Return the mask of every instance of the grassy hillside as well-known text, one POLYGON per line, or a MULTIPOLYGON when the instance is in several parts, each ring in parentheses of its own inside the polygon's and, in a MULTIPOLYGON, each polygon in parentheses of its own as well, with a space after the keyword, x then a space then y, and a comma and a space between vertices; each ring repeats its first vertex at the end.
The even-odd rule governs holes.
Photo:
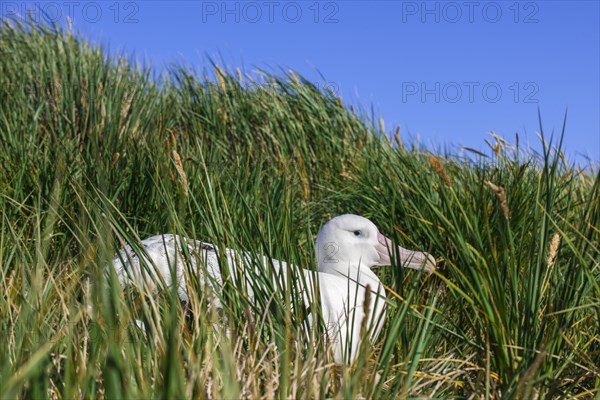
POLYGON ((466 159, 452 154, 432 154, 384 136, 379 123, 360 118, 332 93, 324 93, 298 75, 275 76, 262 72, 251 77, 213 67, 210 75, 175 66, 159 81, 122 58, 110 58, 78 37, 46 26, 0 24, 0 255, 2 294, 0 298, 0 392, 3 398, 55 397, 193 398, 404 398, 412 396, 470 398, 592 398, 600 396, 600 173, 592 168, 577 170, 560 153, 560 133, 547 142, 541 157, 491 136, 492 155, 466 159), (383 232, 405 247, 425 250, 439 258, 439 272, 432 276, 392 267, 377 271, 389 290, 387 321, 378 341, 350 367, 335 366, 324 342, 322 326, 305 330, 306 311, 294 306, 294 288, 266 288, 253 307, 242 289, 228 287, 223 299, 227 307, 228 321, 207 311, 207 293, 194 284, 188 311, 173 292, 150 294, 134 288, 125 292, 103 272, 119 246, 159 232, 174 232, 229 247, 264 254, 315 269, 314 240, 319 227, 332 216, 345 213, 361 214, 373 220, 383 232), (147 335, 135 326, 135 318, 144 321, 147 335))

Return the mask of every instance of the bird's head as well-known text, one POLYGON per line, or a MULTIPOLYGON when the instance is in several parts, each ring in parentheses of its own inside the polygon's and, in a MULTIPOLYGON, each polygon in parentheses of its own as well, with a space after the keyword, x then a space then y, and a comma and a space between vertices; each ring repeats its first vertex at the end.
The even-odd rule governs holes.
POLYGON ((323 272, 332 271, 343 272, 352 267, 369 267, 391 265, 394 252, 397 250, 398 262, 401 266, 431 272, 435 271, 435 259, 427 253, 408 250, 398 246, 394 246, 390 239, 381 234, 373 222, 366 218, 356 215, 346 214, 333 218, 322 227, 317 236, 316 243, 319 270, 323 272))

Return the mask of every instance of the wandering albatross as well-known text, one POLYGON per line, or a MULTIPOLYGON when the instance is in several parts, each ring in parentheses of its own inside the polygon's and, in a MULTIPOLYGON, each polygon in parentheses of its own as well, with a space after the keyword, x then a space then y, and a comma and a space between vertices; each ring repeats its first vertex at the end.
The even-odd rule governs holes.
MULTIPOLYGON (((378 335, 385 315, 386 292, 378 276, 372 271, 371 267, 392 265, 392 256, 396 252, 400 266, 431 272, 435 271, 435 259, 427 253, 408 250, 398 246, 395 251, 391 240, 380 233, 374 223, 361 216, 346 214, 334 218, 323 225, 316 238, 318 272, 299 268, 308 284, 302 286, 304 305, 309 307, 314 298, 314 282, 318 282, 318 293, 324 325, 327 329, 328 339, 334 343, 334 359, 337 364, 349 363, 357 356, 361 338, 361 327, 367 311, 370 339, 374 341, 378 335), (369 310, 363 309, 368 289, 371 293, 369 310)), ((114 258, 112 264, 122 287, 135 283, 153 291, 163 285, 169 287, 176 281, 179 297, 184 303, 188 301, 186 270, 196 274, 200 283, 209 285, 215 290, 219 290, 223 282, 219 265, 219 251, 214 245, 169 234, 153 236, 141 241, 141 246, 138 254, 128 245, 122 248, 114 258), (198 262, 205 264, 198 269, 198 262), (187 250, 182 251, 183 246, 187 246, 187 250), (205 273, 211 275, 207 280, 205 273)), ((227 265, 233 266, 240 262, 247 268, 251 263, 249 252, 240 254, 226 248, 227 265)), ((264 255, 258 263, 267 267, 271 262, 278 275, 282 275, 285 281, 288 268, 298 268, 278 260, 269 260, 264 255)), ((216 295, 212 305, 219 309, 221 305, 216 295)), ((249 297, 253 296, 251 282, 247 282, 249 297)))

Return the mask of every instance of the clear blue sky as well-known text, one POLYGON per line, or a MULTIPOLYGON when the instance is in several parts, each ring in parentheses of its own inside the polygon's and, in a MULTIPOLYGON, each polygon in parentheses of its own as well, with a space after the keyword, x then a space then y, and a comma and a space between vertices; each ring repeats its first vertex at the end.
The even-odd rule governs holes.
POLYGON ((317 84, 330 86, 349 104, 361 104, 367 109, 372 105, 386 121, 386 130, 393 131, 398 124, 405 139, 418 137, 423 145, 437 147, 451 145, 487 149, 484 140, 490 130, 513 141, 515 132, 539 150, 537 108, 541 110, 545 133, 560 132, 564 115, 568 108, 565 151, 571 158, 600 160, 600 11, 599 1, 460 1, 454 2, 390 1, 116 1, 56 1, 32 2, 1 0, 2 17, 34 7, 41 8, 52 18, 63 21, 70 14, 76 29, 92 40, 110 45, 111 50, 132 53, 158 70, 173 62, 188 63, 202 69, 209 57, 222 58, 228 67, 250 71, 255 67, 277 71, 280 67, 298 71, 317 84))

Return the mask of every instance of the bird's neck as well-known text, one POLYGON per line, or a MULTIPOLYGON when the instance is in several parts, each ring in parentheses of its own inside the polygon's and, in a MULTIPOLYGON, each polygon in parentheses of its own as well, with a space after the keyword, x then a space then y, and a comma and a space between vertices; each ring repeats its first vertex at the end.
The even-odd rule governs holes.
POLYGON ((361 265, 356 266, 354 265, 343 265, 340 263, 324 263, 319 266, 319 272, 336 275, 346 278, 355 283, 363 287, 370 285, 372 291, 378 291, 381 284, 381 282, 379 278, 369 267, 361 265))

